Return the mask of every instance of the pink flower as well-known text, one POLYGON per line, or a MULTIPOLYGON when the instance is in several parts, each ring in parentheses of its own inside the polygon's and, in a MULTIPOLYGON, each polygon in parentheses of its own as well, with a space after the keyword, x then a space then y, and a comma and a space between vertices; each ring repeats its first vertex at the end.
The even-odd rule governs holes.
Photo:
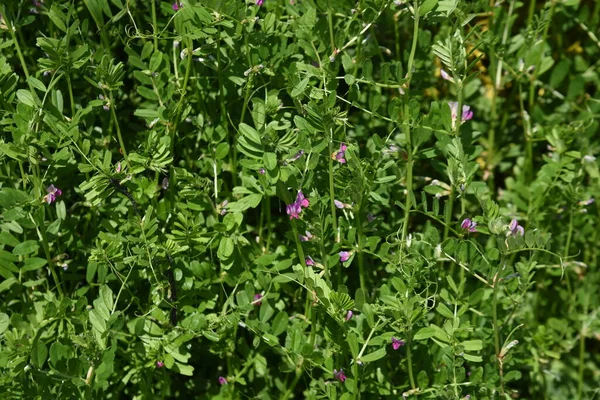
POLYGON ((260 168, 258 172, 259 174, 264 175, 266 172, 264 168, 260 168))
POLYGON ((441 73, 440 71, 441 76, 444 80, 451 81, 452 83, 453 79, 445 70, 441 69, 441 73))
POLYGON ((305 264, 308 266, 314 266, 315 264, 314 259, 313 261, 312 257, 308 256, 305 259, 305 264))
POLYGON ((351 253, 346 251, 341 251, 340 253, 339 251, 340 261, 343 262, 347 262, 351 255, 351 253))
POLYGON ((263 5, 264 1, 265 0, 256 0, 256 3, 255 4, 259 7, 263 5))
POLYGON ((179 1, 175 1, 172 5, 172 9, 175 11, 177 11, 183 6, 179 4, 179 1))
POLYGON ((336 379, 342 382, 343 383, 346 379, 346 377, 343 371, 343 369, 340 369, 338 372, 335 368, 333 372, 333 374, 335 379, 336 379))
POLYGON ((259 293, 258 293, 254 295, 253 299, 254 299, 253 303, 255 304, 253 305, 259 306, 263 303, 260 301, 263 297, 263 295, 259 293))
POLYGON ((476 232, 476 229, 477 223, 468 218, 467 218, 463 220, 461 224, 461 228, 469 232, 476 232))
POLYGON ((509 232, 506 234, 509 235, 516 236, 517 234, 521 236, 525 235, 524 234, 524 228, 517 223, 519 222, 515 219, 512 219, 511 223, 509 225, 509 232))
POLYGON ((164 362, 160 361, 157 361, 156 363, 156 367, 159 368, 163 368, 164 366, 164 362))
POLYGON ((313 235, 308 231, 306 231, 306 236, 298 234, 300 241, 305 242, 309 241, 313 239, 313 235))
POLYGON ((345 204, 338 200, 334 200, 334 202, 335 206, 339 209, 343 209, 345 205, 345 204))
POLYGON ((345 318, 345 321, 349 321, 353 316, 353 312, 350 310, 349 309, 345 318))
POLYGON ((402 340, 397 339, 394 337, 392 337, 392 346, 394 350, 398 350, 400 347, 404 346, 405 342, 402 340))
MULTIPOLYGON (((452 128, 454 129, 456 125, 456 122, 458 114, 458 103, 456 102, 449 102, 450 110, 451 110, 452 128)), ((470 108, 470 106, 464 105, 462 107, 462 114, 461 119, 462 123, 472 119, 473 115, 473 113, 470 108)))
POLYGON ((227 385, 227 379, 225 377, 221 376, 219 376, 218 381, 220 385, 227 385))
POLYGON ((298 219, 303 207, 305 208, 309 206, 310 204, 309 200, 303 195, 302 191, 298 191, 297 197, 295 202, 286 206, 286 213, 290 216, 290 220, 295 218, 298 219))
POLYGON ((48 203, 49 204, 51 204, 57 199, 55 198, 62 195, 62 191, 54 186, 52 183, 47 189, 48 194, 44 197, 44 201, 48 203))
POLYGON ((336 160, 342 164, 346 163, 345 154, 346 149, 347 151, 347 146, 345 143, 341 143, 340 146, 339 150, 338 150, 332 154, 332 159, 336 160))

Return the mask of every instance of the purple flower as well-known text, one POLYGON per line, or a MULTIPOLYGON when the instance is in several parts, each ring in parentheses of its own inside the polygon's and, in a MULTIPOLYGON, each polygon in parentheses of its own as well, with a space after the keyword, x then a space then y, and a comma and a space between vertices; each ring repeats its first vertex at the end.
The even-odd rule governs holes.
POLYGON ((345 154, 346 149, 347 151, 347 146, 345 143, 341 143, 340 146, 339 150, 335 151, 332 155, 332 159, 336 160, 342 164, 346 163, 345 154))
POLYGON ((594 198, 590 198, 590 199, 582 201, 579 202, 579 205, 584 206, 590 205, 595 202, 594 198))
POLYGON ((263 295, 259 293, 258 293, 254 295, 253 299, 254 299, 253 303, 257 306, 259 306, 263 303, 260 301, 263 297, 263 295))
POLYGON ((304 155, 304 150, 300 150, 288 161, 293 162, 297 160, 303 155, 304 155))
MULTIPOLYGON (((454 129, 456 125, 456 122, 458 114, 458 103, 456 102, 451 102, 447 103, 449 104, 451 110, 452 128, 454 129)), ((470 108, 470 106, 464 105, 462 107, 462 115, 461 119, 462 123, 463 123, 473 118, 473 113, 470 108)))
POLYGON ((347 262, 351 255, 351 253, 346 251, 341 251, 340 253, 339 251, 340 261, 343 262, 347 262))
POLYGON ((477 223, 468 218, 467 218, 463 220, 461 224, 461 228, 469 232, 476 232, 476 229, 477 223))
POLYGON ((453 78, 444 70, 442 68, 440 73, 442 78, 445 80, 453 82, 453 78))
POLYGON ((349 309, 346 315, 345 320, 345 321, 349 321, 353 316, 353 312, 350 310, 349 309))
POLYGON ((403 340, 397 339, 394 337, 392 337, 392 346, 394 350, 398 350, 400 347, 404 346, 405 342, 403 340))
POLYGON ((265 0, 256 0, 256 3, 255 4, 259 7, 263 5, 264 1, 265 0))
POLYGON ((290 220, 294 218, 299 219, 299 214, 301 213, 302 209, 308 207, 310 204, 309 200, 303 195, 302 191, 298 191, 297 197, 295 202, 286 206, 286 213, 290 216, 290 220))
POLYGON ((509 225, 509 232, 506 234, 509 235, 516 236, 517 234, 521 236, 525 235, 524 234, 524 228, 517 223, 519 222, 515 219, 512 219, 511 223, 509 225))
POLYGON ((121 162, 119 161, 116 167, 116 173, 120 173, 122 169, 121 162))
POLYGON ((334 368, 333 374, 335 379, 336 379, 343 383, 346 379, 346 377, 343 371, 343 369, 341 369, 338 371, 335 369, 334 368))
POLYGON ((175 11, 177 11, 183 6, 179 4, 179 1, 175 1, 172 5, 172 9, 175 11))
POLYGON ((60 196, 62 195, 62 191, 54 186, 52 183, 47 189, 48 194, 44 197, 44 201, 48 203, 48 204, 52 204, 55 200, 56 202, 56 197, 60 196))
POLYGON ((156 367, 159 368, 163 368, 164 366, 164 362, 162 361, 157 361, 156 363, 156 367))
POLYGON ((306 236, 298 234, 300 241, 305 242, 309 241, 313 239, 313 235, 308 231, 306 231, 306 236))
POLYGON ((305 259, 305 264, 308 266, 314 266, 315 264, 314 259, 313 261, 312 257, 308 256, 305 259))
POLYGON ((334 200, 334 202, 335 206, 339 209, 343 209, 345 205, 345 204, 338 200, 334 200))
POLYGON ((259 174, 264 175, 266 172, 264 168, 260 168, 258 172, 259 174))
POLYGON ((219 376, 218 381, 220 385, 227 385, 227 379, 225 377, 221 376, 219 376))

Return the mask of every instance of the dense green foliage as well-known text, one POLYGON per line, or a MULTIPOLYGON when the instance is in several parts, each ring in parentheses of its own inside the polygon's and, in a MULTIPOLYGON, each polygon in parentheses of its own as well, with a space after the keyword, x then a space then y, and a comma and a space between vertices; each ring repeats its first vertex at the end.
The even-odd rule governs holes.
POLYGON ((349 399, 592 399, 600 389, 599 207, 592 201, 600 195, 599 136, 600 1, 432 0, 184 0, 174 3, 156 0, 4 0, 0 2, 0 336, 0 391, 6 399, 308 398, 349 399))

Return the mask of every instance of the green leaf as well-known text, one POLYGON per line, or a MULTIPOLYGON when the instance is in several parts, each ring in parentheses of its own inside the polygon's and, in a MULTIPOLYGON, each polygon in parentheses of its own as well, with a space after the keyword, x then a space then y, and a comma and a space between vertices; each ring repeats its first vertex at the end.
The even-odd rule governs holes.
POLYGON ((354 332, 350 332, 347 337, 347 341, 350 348, 351 353, 354 359, 358 356, 359 350, 358 338, 354 332))
POLYGON ((35 107, 35 101, 33 96, 30 91, 23 89, 21 89, 17 91, 17 97, 22 103, 27 105, 31 107, 35 107))
POLYGON ((234 243, 232 238, 230 237, 223 237, 220 241, 218 250, 217 255, 219 259, 224 260, 228 258, 233 254, 234 248, 234 243))
POLYGON ((294 88, 290 94, 292 98, 296 98, 301 94, 303 93, 307 86, 309 82, 309 77, 306 77, 300 81, 294 88))
POLYGON ((422 328, 414 335, 413 339, 416 340, 424 340, 432 337, 438 332, 440 328, 434 325, 432 326, 422 328))
POLYGON ((285 311, 280 311, 274 319, 272 324, 272 328, 271 331, 273 335, 278 336, 286 331, 288 326, 289 316, 285 311))
POLYGON ((263 160, 266 168, 270 171, 274 170, 277 166, 277 156, 273 153, 269 152, 265 152, 263 156, 263 160))
POLYGON ((35 257, 33 258, 29 258, 24 261, 24 264, 20 271, 26 272, 24 271, 32 271, 41 268, 47 264, 47 260, 41 258, 35 257))
POLYGON ((386 348, 384 347, 379 349, 374 352, 370 353, 365 356, 361 357, 361 361, 366 362, 373 362, 382 358, 386 355, 386 348))
POLYGON ((229 153, 230 147, 228 143, 221 143, 216 147, 215 152, 215 159, 218 160, 224 159, 229 153))
POLYGON ((429 12, 434 9, 438 2, 438 0, 424 0, 422 4, 419 7, 419 15, 422 16, 426 15, 429 12))
POLYGON ((4 333, 8 328, 10 324, 10 319, 8 315, 4 313, 0 313, 0 335, 4 333))
POLYGON ((483 342, 480 340, 469 340, 461 343, 461 344, 464 348, 465 351, 478 351, 482 350, 483 346, 483 342))
POLYGON ((48 350, 45 344, 40 340, 36 339, 33 344, 31 352, 31 363, 36 367, 41 369, 45 362, 48 354, 48 350))
POLYGON ((14 248, 12 252, 14 255, 20 256, 32 254, 37 252, 39 248, 39 245, 37 241, 33 240, 29 240, 24 242, 23 242, 14 247, 14 248))

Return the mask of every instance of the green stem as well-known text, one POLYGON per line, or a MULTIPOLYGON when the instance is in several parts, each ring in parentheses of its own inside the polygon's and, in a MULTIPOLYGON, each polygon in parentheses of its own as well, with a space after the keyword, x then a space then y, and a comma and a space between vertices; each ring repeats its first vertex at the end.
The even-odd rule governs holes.
POLYGON ((333 54, 336 48, 335 46, 335 42, 333 30, 333 11, 331 5, 331 1, 329 0, 328 3, 328 12, 327 16, 328 22, 330 41, 330 43, 332 54, 333 54))
MULTIPOLYGON (((402 235, 402 243, 405 243, 408 231, 411 204, 411 200, 413 177, 413 154, 410 125, 408 97, 404 100, 403 115, 403 130, 405 134, 407 158, 406 186, 407 190, 405 202, 404 219, 402 235)), ((416 51, 419 27, 419 8, 418 10, 419 1, 414 1, 414 16, 413 35, 411 49, 407 66, 406 96, 409 96, 410 85, 413 73, 413 64, 416 51)))
POLYGON ((152 0, 151 8, 152 14, 153 31, 154 45, 154 50, 158 52, 158 39, 157 30, 158 32, 156 13, 155 0, 152 0))
POLYGON ((501 370, 500 361, 500 342, 498 321, 497 314, 497 300, 498 274, 494 278, 493 286, 492 299, 492 312, 493 326, 494 338, 495 354, 497 365, 498 370, 500 377, 500 381, 501 387, 500 392, 503 393, 503 375, 501 370))
POLYGON ((29 78, 29 74, 27 66, 24 58, 17 38, 14 30, 14 26, 12 24, 8 24, 8 30, 10 31, 20 62, 25 75, 27 82, 29 78))
MULTIPOLYGON (((541 63, 542 57, 540 57, 535 66, 532 73, 531 84, 529 88, 528 110, 531 114, 535 99, 535 83, 537 79, 541 63)), ((555 0, 551 0, 552 2, 551 7, 549 12, 549 16, 544 29, 541 41, 545 42, 547 38, 550 24, 553 17, 555 8, 557 1, 555 0)))
POLYGON ((115 105, 114 100, 111 93, 110 100, 111 105, 110 107, 114 125, 115 126, 119 143, 124 158, 128 167, 128 170, 131 171, 131 166, 128 157, 124 142, 122 136, 119 124, 117 118, 115 110, 115 105))
MULTIPOLYGON (((67 74, 67 82, 69 94, 70 101, 71 107, 71 117, 73 118, 75 115, 75 105, 73 93, 71 78, 69 74, 67 74)), ((112 104, 112 99, 111 101, 111 106, 112 104)))
MULTIPOLYGON (((583 393, 584 375, 585 365, 584 367, 585 355, 585 337, 586 333, 585 320, 584 318, 581 323, 579 342, 579 359, 578 382, 578 399, 583 400, 583 393)), ((584 306, 584 311, 583 315, 587 316, 588 310, 588 299, 586 296, 584 306)))
POLYGON ((444 227, 443 242, 447 239, 449 232, 451 219, 452 219, 454 204, 455 197, 455 193, 454 186, 452 186, 451 189, 448 202, 446 204, 444 211, 444 227))
POLYGON ((358 257, 359 273, 360 287, 366 295, 366 288, 364 266, 363 241, 363 234, 362 219, 360 215, 361 210, 359 210, 357 219, 358 229, 358 257))
POLYGON ((52 260, 49 244, 46 233, 45 229, 45 225, 40 217, 40 220, 37 225, 39 227, 38 231, 42 239, 42 243, 48 266, 56 286, 60 298, 63 299, 64 295, 61 285, 61 283, 56 272, 56 268, 52 260))
POLYGON ((329 149, 329 158, 328 156, 329 164, 329 184, 330 206, 332 218, 332 223, 334 234, 334 238, 337 238, 338 233, 337 230, 337 226, 336 207, 334 202, 335 198, 334 178, 333 167, 333 160, 332 155, 334 151, 333 144, 333 130, 330 126, 329 149))
POLYGON ((303 371, 299 367, 296 371, 296 375, 293 382, 292 383, 288 388, 286 392, 284 393, 280 399, 281 400, 287 400, 292 394, 299 381, 299 380, 302 375, 301 371, 303 371))
POLYGON ((411 387, 411 389, 415 389, 416 388, 412 364, 412 330, 408 332, 407 342, 408 341, 406 349, 407 351, 407 359, 408 367, 409 379, 411 387))

